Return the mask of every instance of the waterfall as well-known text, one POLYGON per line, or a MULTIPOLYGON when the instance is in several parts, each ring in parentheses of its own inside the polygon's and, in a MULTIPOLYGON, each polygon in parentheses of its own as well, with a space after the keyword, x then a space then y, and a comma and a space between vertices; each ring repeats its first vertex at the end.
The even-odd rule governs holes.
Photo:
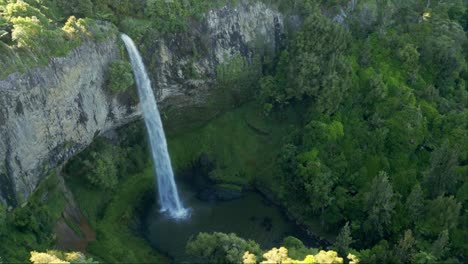
POLYGON ((121 37, 129 54, 138 89, 138 93, 145 123, 149 137, 150 145, 158 186, 160 203, 162 212, 167 212, 169 216, 178 219, 182 219, 188 217, 189 211, 183 207, 179 197, 175 181, 169 154, 168 152, 166 139, 160 115, 150 81, 141 57, 132 39, 123 33, 121 37))

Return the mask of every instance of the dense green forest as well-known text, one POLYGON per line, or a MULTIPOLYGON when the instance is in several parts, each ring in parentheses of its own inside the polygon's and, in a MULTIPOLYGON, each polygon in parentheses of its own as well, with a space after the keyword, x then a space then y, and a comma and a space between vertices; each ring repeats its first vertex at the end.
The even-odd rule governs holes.
MULTIPOLYGON (((287 211, 305 225, 329 235, 332 246, 322 249, 335 251, 344 259, 350 253, 362 263, 466 263, 468 259, 468 141, 467 38, 468 22, 467 1, 391 0, 334 1, 304 0, 263 0, 287 16, 300 16, 300 26, 286 25, 286 35, 281 47, 273 53, 261 53, 262 59, 249 62, 235 61, 218 69, 218 85, 229 88, 238 85, 251 86, 255 94, 253 100, 192 131, 180 131, 168 135, 169 147, 176 172, 183 172, 204 155, 216 160, 216 167, 208 176, 225 187, 241 189, 248 186, 271 193, 287 211), (249 130, 252 126, 269 136, 265 142, 249 130), (257 151, 249 152, 235 142, 247 142, 257 151), (346 11, 346 17, 339 20, 340 9, 346 11), (241 122, 247 116, 248 126, 241 122)), ((187 31, 189 20, 201 20, 205 11, 225 5, 235 5, 243 1, 157 0, 0 0, 0 78, 47 63, 51 57, 63 56, 84 41, 102 41, 119 31, 126 32, 140 45, 145 46, 145 35, 164 36, 187 31)), ((139 204, 152 190, 152 173, 144 131, 140 124, 133 124, 119 131, 120 139, 117 144, 101 138, 67 164, 63 171, 69 186, 93 228, 97 230, 97 240, 91 243, 84 255, 79 256, 71 263, 118 262, 135 262, 149 259, 168 260, 148 246, 144 240, 133 235, 129 224, 142 209, 139 204)), ((46 251, 54 247, 53 224, 61 215, 65 199, 54 171, 24 206, 7 210, 0 202, 0 262, 28 261, 31 251, 46 251), (41 202, 45 190, 49 191, 48 203, 41 202)), ((307 247, 294 237, 285 238, 280 246, 287 248, 287 252, 266 249, 233 234, 201 233, 188 242, 187 252, 210 262, 255 263, 267 251, 265 259, 280 263, 328 253, 307 247)), ((110 67, 109 90, 118 93, 134 88, 130 65, 125 61, 116 61, 110 67)))

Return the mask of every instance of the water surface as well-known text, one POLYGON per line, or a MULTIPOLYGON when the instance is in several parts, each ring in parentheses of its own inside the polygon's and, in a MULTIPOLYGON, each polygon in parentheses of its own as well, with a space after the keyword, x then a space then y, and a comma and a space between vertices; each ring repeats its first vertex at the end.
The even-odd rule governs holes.
POLYGON ((185 254, 185 245, 189 238, 201 232, 211 232, 215 231, 227 233, 233 232, 242 238, 255 240, 264 249, 280 246, 283 238, 290 235, 297 237, 304 241, 309 247, 316 244, 295 224, 287 219, 280 209, 266 200, 263 196, 255 192, 250 192, 240 199, 229 201, 202 201, 197 198, 195 188, 186 182, 179 182, 180 191, 185 200, 184 204, 191 209, 191 218, 186 220, 176 221, 159 212, 158 207, 154 205, 145 220, 147 229, 145 235, 155 249, 172 257, 175 263, 188 262, 193 259, 185 254))

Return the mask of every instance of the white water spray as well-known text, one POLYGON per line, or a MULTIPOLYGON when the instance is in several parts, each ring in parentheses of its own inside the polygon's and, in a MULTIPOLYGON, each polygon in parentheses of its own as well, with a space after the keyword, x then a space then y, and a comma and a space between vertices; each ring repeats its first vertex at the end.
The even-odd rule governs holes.
POLYGON ((132 39, 123 33, 121 37, 129 54, 137 86, 141 107, 149 137, 151 152, 154 164, 158 186, 161 209, 162 212, 167 212, 170 217, 178 219, 188 218, 190 211, 184 208, 180 200, 175 182, 166 140, 159 111, 156 102, 154 94, 141 57, 132 39))

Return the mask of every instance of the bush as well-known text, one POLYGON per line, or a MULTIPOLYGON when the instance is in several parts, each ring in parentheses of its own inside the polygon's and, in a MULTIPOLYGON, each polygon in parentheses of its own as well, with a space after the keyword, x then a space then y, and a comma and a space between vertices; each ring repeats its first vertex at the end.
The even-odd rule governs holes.
POLYGON ((91 168, 90 172, 86 174, 87 179, 93 184, 104 189, 113 189, 117 185, 118 181, 117 168, 114 162, 115 154, 112 148, 110 148, 100 153, 92 152, 91 155, 92 158, 91 161, 87 160, 83 162, 91 168))
POLYGON ((120 93, 128 90, 134 84, 134 80, 130 63, 120 60, 115 60, 110 64, 109 69, 107 75, 107 85, 110 90, 115 93, 120 93))

